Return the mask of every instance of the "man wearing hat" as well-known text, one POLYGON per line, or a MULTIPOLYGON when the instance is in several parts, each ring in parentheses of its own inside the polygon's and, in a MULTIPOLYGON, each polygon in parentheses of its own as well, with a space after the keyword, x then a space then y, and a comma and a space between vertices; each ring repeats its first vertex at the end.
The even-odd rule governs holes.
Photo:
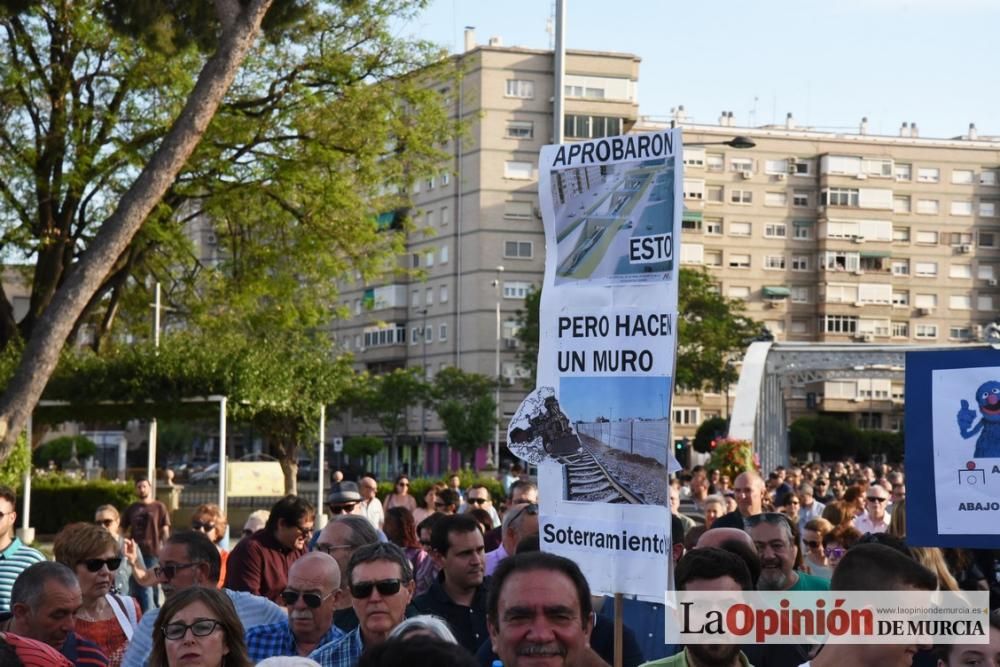
POLYGON ((332 516, 344 514, 363 514, 360 505, 362 498, 357 483, 350 481, 343 481, 332 484, 326 500, 327 508, 332 516))

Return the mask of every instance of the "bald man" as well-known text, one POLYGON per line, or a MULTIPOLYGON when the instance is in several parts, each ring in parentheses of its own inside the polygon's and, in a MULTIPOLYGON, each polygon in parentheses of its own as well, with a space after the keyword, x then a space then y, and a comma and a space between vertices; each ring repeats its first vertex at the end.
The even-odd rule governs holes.
POLYGON ((763 499, 765 491, 765 483, 763 479, 757 472, 748 471, 737 476, 734 485, 734 491, 737 504, 737 509, 715 520, 712 529, 728 527, 746 530, 745 519, 762 513, 763 507, 763 499))
POLYGON ((332 623, 340 593, 341 575, 337 561, 329 554, 317 551, 308 553, 295 561, 289 569, 287 584, 281 595, 281 600, 288 609, 288 621, 253 627, 246 632, 246 641, 251 660, 255 663, 271 656, 306 656, 315 649, 344 636, 343 632, 332 623))
POLYGON ((714 527, 701 535, 696 545, 696 549, 711 547, 720 548, 740 556, 746 564, 751 574, 752 582, 755 589, 761 572, 761 563, 754 542, 748 533, 742 529, 725 527, 719 528, 714 527))

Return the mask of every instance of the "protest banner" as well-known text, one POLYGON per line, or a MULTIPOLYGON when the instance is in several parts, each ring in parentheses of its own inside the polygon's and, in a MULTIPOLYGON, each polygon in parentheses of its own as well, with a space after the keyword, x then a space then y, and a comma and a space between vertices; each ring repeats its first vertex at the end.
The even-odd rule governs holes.
POLYGON ((546 264, 539 319, 538 385, 511 420, 507 438, 511 452, 538 466, 541 506, 540 535, 542 548, 578 561, 595 592, 636 595, 645 600, 660 601, 669 581, 670 521, 667 486, 668 469, 676 465, 668 446, 676 344, 679 238, 682 207, 681 138, 679 129, 544 147, 540 159, 539 197, 546 238, 546 264))
POLYGON ((916 351, 906 353, 905 415, 907 487, 921 491, 907 495, 907 542, 916 546, 1000 548, 1000 352, 988 346, 962 350, 916 351))

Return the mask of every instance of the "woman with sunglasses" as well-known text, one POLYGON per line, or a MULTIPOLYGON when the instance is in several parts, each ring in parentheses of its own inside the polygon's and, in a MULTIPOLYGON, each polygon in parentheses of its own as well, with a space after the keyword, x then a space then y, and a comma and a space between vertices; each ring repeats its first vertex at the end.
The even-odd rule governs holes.
POLYGON ((222 588, 226 573, 226 565, 229 552, 221 547, 221 542, 226 532, 228 524, 226 517, 217 504, 211 503, 201 505, 192 513, 191 526, 193 530, 204 532, 217 548, 221 559, 221 567, 218 587, 222 588))
POLYGON ((95 511, 95 525, 99 526, 111 534, 118 544, 118 553, 123 559, 120 566, 114 573, 114 583, 112 593, 128 593, 131 579, 141 586, 157 586, 156 574, 150 569, 145 568, 143 554, 134 540, 123 537, 120 528, 120 515, 117 509, 112 505, 108 504, 98 507, 95 511))
POLYGON ((76 614, 75 633, 80 636, 95 643, 108 658, 110 667, 118 667, 121 663, 126 649, 141 615, 138 602, 133 598, 111 592, 115 574, 124 559, 119 554, 117 542, 110 533, 97 525, 86 523, 75 523, 65 527, 56 537, 54 543, 55 560, 72 569, 76 575, 82 593, 82 605, 76 614))
POLYGON ((416 500, 413 496, 409 494, 409 478, 405 475, 400 475, 396 478, 393 492, 386 496, 383 504, 386 511, 394 507, 401 507, 406 509, 412 513, 416 510, 417 506, 416 500))
POLYGON ((160 610, 153 629, 153 647, 149 662, 150 667, 179 667, 183 666, 214 667, 249 667, 253 664, 249 658, 244 639, 244 629, 229 597, 217 589, 194 586, 176 592, 169 597, 160 610))
POLYGON ((823 544, 823 538, 834 529, 834 525, 824 518, 816 518, 806 522, 802 535, 802 541, 804 558, 803 559, 805 570, 810 574, 828 579, 832 577, 832 567, 827 559, 823 544))

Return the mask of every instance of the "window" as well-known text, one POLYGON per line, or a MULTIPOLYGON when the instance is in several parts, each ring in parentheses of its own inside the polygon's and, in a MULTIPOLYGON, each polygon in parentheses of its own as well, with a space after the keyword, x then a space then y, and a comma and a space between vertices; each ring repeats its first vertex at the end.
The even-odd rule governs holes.
POLYGON ((980 201, 979 206, 979 217, 996 217, 996 212, 997 210, 996 203, 992 201, 980 201))
POLYGON ((953 232, 948 235, 949 239, 949 245, 954 246, 958 246, 970 244, 974 243, 974 238, 972 232, 953 232))
POLYGON ((896 213, 901 213, 903 214, 911 212, 911 199, 909 195, 898 195, 893 197, 893 211, 896 213))
POLYGON ((988 231, 978 231, 978 246, 991 248, 996 247, 997 243, 996 232, 988 231))
POLYGON ((822 266, 825 270, 838 271, 856 271, 860 270, 860 254, 856 252, 832 251, 827 251, 821 254, 822 266))
POLYGON ((993 310, 993 297, 990 295, 977 295, 977 310, 981 311, 992 312, 993 310))
POLYGON ((995 276, 994 269, 993 265, 987 264, 980 264, 977 268, 977 278, 984 280, 992 280, 995 276))
POLYGON ((442 187, 446 186, 450 184, 450 172, 446 171, 441 174, 441 183, 442 187))
POLYGON ((910 181, 912 177, 912 164, 896 163, 894 169, 895 179, 898 181, 910 181))
POLYGON ((808 222, 797 222, 793 222, 793 235, 796 240, 810 240, 812 237, 812 224, 808 222))
POLYGON ((969 185, 973 184, 974 174, 973 170, 960 170, 956 169, 952 171, 951 178, 951 182, 954 184, 969 185))
POLYGON ((795 207, 810 207, 810 192, 803 190, 793 190, 793 196, 792 205, 795 207))
POLYGON ((830 188, 823 191, 823 204, 828 206, 855 207, 859 206, 859 189, 837 188, 830 188))
POLYGON ((937 338, 937 325, 931 324, 923 324, 919 323, 915 325, 914 337, 920 339, 933 339, 937 338))
POLYGON ((682 219, 682 224, 681 226, 682 230, 697 231, 701 231, 703 222, 700 217, 688 217, 686 214, 682 219))
POLYGON ((795 158, 791 158, 792 168, 790 171, 793 175, 800 176, 811 176, 814 172, 814 160, 800 160, 795 158))
POLYGON ((720 172, 724 171, 724 157, 720 154, 707 154, 705 160, 706 170, 710 172, 720 172))
POLYGON ((935 199, 918 199, 916 206, 916 212, 920 214, 939 214, 939 201, 935 199))
POLYGON ((435 186, 436 180, 434 176, 432 176, 427 179, 427 187, 428 191, 433 189, 435 186))
POLYGON ((792 255, 791 260, 791 269, 794 271, 809 271, 809 257, 805 255, 792 255))
POLYGON ((938 231, 917 231, 915 240, 917 244, 934 245, 938 243, 938 231))
POLYGON ((893 227, 892 238, 892 242, 908 243, 910 240, 910 227, 893 227))
POLYGON ((927 183, 937 183, 940 179, 940 171, 938 168, 930 167, 922 167, 917 169, 917 181, 927 183))
POLYGON ((706 192, 705 199, 710 203, 721 203, 724 201, 723 186, 715 185, 710 185, 706 187, 706 192))
POLYGON ((972 279, 972 268, 970 264, 952 264, 949 268, 949 278, 966 279, 972 279))
POLYGON ((764 234, 766 238, 785 238, 787 235, 787 226, 783 223, 765 223, 765 230, 764 234))
POLYGON ((980 173, 979 184, 986 186, 996 186, 998 183, 998 170, 991 170, 985 169, 980 173))
POLYGON ((740 299, 744 300, 750 297, 751 291, 749 286, 730 286, 727 291, 727 296, 732 299, 740 299))
POLYGON ((449 289, 447 285, 441 285, 439 291, 439 302, 443 304, 448 302, 449 298, 449 289))
POLYGON ((826 315, 824 318, 824 330, 826 333, 845 334, 853 334, 857 332, 858 318, 855 316, 833 315, 826 315))
POLYGON ((411 307, 418 307, 420 304, 420 290, 412 290, 410 303, 411 307))
POLYGON ((788 161, 783 159, 780 160, 765 160, 764 173, 769 175, 780 174, 788 174, 788 161))
POLYGON ((446 264, 449 260, 449 246, 444 245, 439 248, 439 260, 441 264, 446 264))
MULTIPOLYGON (((405 344, 406 334, 405 326, 401 324, 390 324, 380 327, 369 327, 364 329, 363 333, 364 347, 375 347, 399 344, 405 344)), ((357 345, 360 349, 360 341, 356 339, 357 345)))
POLYGON ((533 243, 529 241, 505 241, 504 257, 511 258, 530 259, 533 254, 533 243))
POLYGON ((450 222, 449 209, 447 206, 440 208, 440 220, 439 222, 440 226, 446 226, 450 222))
POLYGON ((903 290, 894 290, 892 293, 892 306, 901 308, 909 306, 909 291, 903 290))
POLYGON ((530 99, 534 99, 534 81, 530 80, 516 79, 507 79, 505 95, 511 97, 530 99))
POLYGON ((515 201, 509 201, 505 203, 504 212, 504 217, 509 219, 530 220, 533 215, 533 204, 529 202, 515 201))
POLYGON ((785 256, 781 255, 766 255, 763 268, 773 270, 785 270, 786 267, 785 256))
POLYGON ((509 299, 524 299, 531 287, 531 283, 518 281, 512 282, 505 282, 503 284, 503 297, 509 299))
POLYGON ((510 179, 529 180, 532 178, 533 170, 533 165, 531 162, 513 161, 505 161, 504 166, 504 178, 510 179))
POLYGON ((937 294, 923 294, 919 293, 915 295, 914 301, 914 305, 916 308, 929 309, 934 310, 937 306, 937 294))
POLYGON ((805 320, 793 319, 791 323, 790 332, 792 334, 798 334, 803 335, 808 334, 808 322, 805 320))
POLYGON ((794 303, 811 303, 811 288, 808 286, 792 286, 790 289, 790 301, 794 303))
POLYGON ((438 339, 441 343, 447 341, 448 335, 448 323, 442 323, 439 326, 439 330, 438 339))
POLYGON ((704 218, 704 233, 707 235, 722 235, 723 231, 723 222, 721 218, 704 218))
POLYGON ((743 254, 731 253, 729 256, 729 260, 728 264, 730 268, 750 268, 751 258, 749 254, 743 254))
POLYGON ((914 275, 922 277, 937 277, 937 262, 916 262, 914 266, 914 275))
POLYGON ((949 295, 949 308, 953 310, 971 310, 972 306, 971 295, 967 294, 949 295))
POLYGON ((968 341, 972 340, 972 331, 970 327, 966 326, 951 326, 949 329, 949 338, 955 340, 964 341, 968 341))
POLYGON ((564 134, 569 138, 596 138, 620 135, 622 131, 622 118, 615 117, 576 115, 567 114, 564 119, 564 134))
POLYGON ((734 189, 731 192, 730 199, 731 203, 735 204, 746 205, 752 204, 752 192, 748 190, 734 189))
POLYGON ((749 222, 731 222, 729 225, 729 234, 732 236, 750 236, 752 231, 752 224, 749 222))
POLYGON ((732 172, 753 172, 753 159, 746 157, 739 157, 730 159, 730 167, 732 172))
POLYGON ((701 423, 700 414, 700 408, 695 407, 685 408, 680 407, 672 409, 673 417, 673 423, 680 425, 697 425, 701 423))
POLYGON ((897 338, 908 338, 909 334, 908 329, 908 323, 904 321, 893 321, 891 324, 891 336, 897 338))
POLYGON ((704 257, 704 246, 699 243, 689 243, 685 242, 680 245, 680 262, 684 264, 702 264, 704 257))
POLYGON ((429 268, 434 266, 435 261, 435 254, 433 250, 425 251, 425 266, 429 268))
POLYGON ((683 184, 683 194, 684 198, 689 199, 702 200, 704 197, 705 185, 703 179, 684 179, 683 184))
POLYGON ((722 266, 722 250, 706 250, 704 253, 704 265, 712 267, 717 267, 722 266))
POLYGON ((432 287, 427 287, 425 294, 425 301, 426 305, 433 305, 434 301, 434 291, 432 287))
POLYGON ((784 192, 765 192, 764 206, 773 206, 782 207, 787 206, 787 194, 784 192))
POLYGON ((891 274, 899 276, 904 276, 909 275, 909 261, 906 259, 895 259, 891 261, 891 274))
POLYGON ((973 205, 971 201, 952 201, 950 205, 950 211, 951 215, 960 216, 971 216, 973 211, 973 205))
POLYGON ((690 147, 684 147, 683 152, 683 165, 690 167, 705 167, 705 152, 704 148, 690 147))
POLYGON ((533 121, 508 120, 506 124, 506 137, 516 139, 533 139, 533 121))

